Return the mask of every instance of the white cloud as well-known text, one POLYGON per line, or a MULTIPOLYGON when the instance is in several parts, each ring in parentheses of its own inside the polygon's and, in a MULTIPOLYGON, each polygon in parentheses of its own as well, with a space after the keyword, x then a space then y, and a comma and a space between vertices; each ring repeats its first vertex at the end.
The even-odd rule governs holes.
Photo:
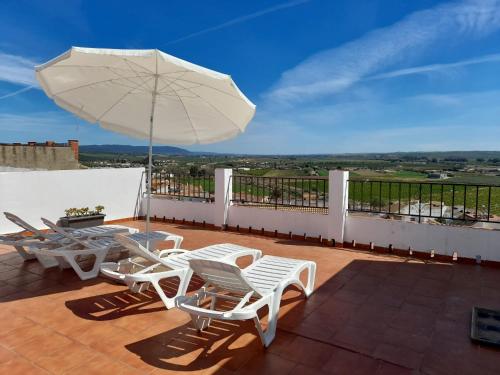
POLYGON ((468 59, 452 63, 444 64, 433 64, 402 69, 392 71, 371 76, 368 77, 364 80, 373 80, 393 78, 410 75, 434 72, 443 71, 448 71, 449 69, 462 67, 472 65, 494 62, 500 62, 500 54, 494 54, 490 55, 487 55, 471 59, 468 59))
POLYGON ((0 81, 3 81, 17 84, 34 86, 38 86, 35 78, 34 67, 37 63, 27 58, 19 56, 7 54, 0 51, 0 81))
POLYGON ((28 86, 23 88, 0 96, 0 100, 5 99, 16 96, 19 94, 26 92, 36 87, 34 86, 28 86))
POLYGON ((465 0, 464 1, 449 3, 413 13, 393 25, 375 30, 358 39, 335 48, 323 51, 310 57, 295 67, 283 73, 280 79, 264 97, 275 102, 299 102, 341 92, 363 79, 430 46, 446 38, 468 37, 479 37, 500 29, 500 0, 465 0))
POLYGON ((167 43, 167 45, 177 43, 183 41, 202 35, 215 31, 230 27, 262 16, 282 10, 300 5, 310 1, 311 0, 295 0, 276 5, 253 13, 237 17, 221 24, 217 25, 195 32, 189 34, 171 41, 167 43))

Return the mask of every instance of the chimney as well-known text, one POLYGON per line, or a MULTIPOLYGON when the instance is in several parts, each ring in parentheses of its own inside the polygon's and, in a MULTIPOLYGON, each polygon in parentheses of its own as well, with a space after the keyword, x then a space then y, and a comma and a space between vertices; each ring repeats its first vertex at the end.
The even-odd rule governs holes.
POLYGON ((46 141, 46 146, 55 146, 55 142, 53 141, 46 141))
POLYGON ((76 161, 79 161, 79 141, 77 140, 68 140, 68 145, 72 148, 74 155, 76 161))

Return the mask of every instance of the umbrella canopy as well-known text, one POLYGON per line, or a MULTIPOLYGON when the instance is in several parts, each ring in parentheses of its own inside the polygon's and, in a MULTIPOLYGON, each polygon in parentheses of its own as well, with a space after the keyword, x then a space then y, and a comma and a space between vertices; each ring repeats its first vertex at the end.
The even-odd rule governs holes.
POLYGON ((36 76, 45 93, 63 108, 92 123, 99 123, 103 128, 137 138, 150 138, 150 117, 153 117, 153 142, 182 145, 211 143, 231 138, 243 132, 255 113, 255 106, 240 91, 229 75, 219 73, 177 58, 157 50, 126 50, 85 48, 73 47, 62 55, 42 65, 36 67, 36 76))
POLYGON ((36 77, 46 94, 63 108, 83 119, 109 130, 134 137, 149 139, 149 159, 147 197, 147 229, 149 233, 152 157, 152 142, 181 145, 211 143, 231 138, 243 132, 255 113, 255 105, 244 96, 229 75, 216 72, 177 58, 157 50, 134 50, 100 49, 73 47, 62 55, 36 68, 36 77))

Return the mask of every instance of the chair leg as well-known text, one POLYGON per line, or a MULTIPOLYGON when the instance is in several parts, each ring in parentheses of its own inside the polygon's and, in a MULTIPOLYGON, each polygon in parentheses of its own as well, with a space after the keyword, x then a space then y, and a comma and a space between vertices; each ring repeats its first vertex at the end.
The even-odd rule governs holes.
POLYGON ((151 280, 151 283, 162 300, 168 310, 175 307, 175 298, 181 295, 185 295, 193 272, 190 270, 182 270, 176 275, 172 275, 168 276, 171 277, 177 276, 180 280, 179 286, 177 292, 175 296, 171 298, 167 297, 163 290, 159 284, 159 281, 163 278, 159 278, 151 280))
POLYGON ((136 293, 142 293, 149 289, 149 288, 151 284, 150 282, 134 282, 129 285, 128 286, 131 292, 136 293))
POLYGON ((96 277, 99 273, 101 264, 104 260, 107 254, 108 253, 104 251, 94 254, 96 258, 93 266, 90 271, 83 271, 82 269, 76 260, 78 254, 72 255, 68 254, 64 257, 66 261, 70 264, 76 273, 77 273, 81 280, 85 280, 90 279, 96 277))
POLYGON ((28 253, 24 248, 24 246, 16 245, 14 247, 22 258, 23 258, 24 261, 29 260, 35 259, 36 258, 35 255, 28 253))
POLYGON ((306 298, 310 296, 312 293, 314 289, 315 279, 316 269, 316 265, 313 261, 307 266, 308 272, 308 280, 307 285, 304 289, 304 291, 306 298))
POLYGON ((261 323, 256 311, 256 316, 253 318, 255 326, 258 332, 263 345, 267 348, 271 344, 274 339, 276 334, 278 314, 279 310, 281 295, 279 296, 276 295, 272 297, 267 305, 269 310, 268 317, 268 322, 267 329, 264 331, 261 323))

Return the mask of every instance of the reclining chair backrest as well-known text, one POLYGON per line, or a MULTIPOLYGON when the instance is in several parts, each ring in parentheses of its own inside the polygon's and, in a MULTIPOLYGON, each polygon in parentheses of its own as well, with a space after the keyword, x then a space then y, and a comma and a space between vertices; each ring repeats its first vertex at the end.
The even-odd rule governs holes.
POLYGON ((46 239, 48 237, 41 231, 32 226, 17 216, 13 214, 8 212, 4 212, 4 214, 8 220, 9 220, 20 227, 27 231, 32 233, 38 237, 46 239))
POLYGON ((85 241, 75 236, 71 233, 56 225, 56 224, 45 218, 41 218, 42 222, 46 225, 51 229, 65 238, 75 243, 77 243, 85 247, 89 248, 94 248, 99 247, 94 245, 89 241, 85 241))
POLYGON ((244 294, 252 291, 255 293, 260 295, 255 287, 243 274, 238 266, 221 261, 201 259, 190 259, 189 262, 191 269, 206 282, 211 285, 227 291, 244 294))
POLYGON ((133 239, 125 235, 121 234, 115 234, 114 239, 124 247, 128 249, 131 252, 155 263, 163 263, 161 258, 154 253, 146 249, 140 242, 133 239))

